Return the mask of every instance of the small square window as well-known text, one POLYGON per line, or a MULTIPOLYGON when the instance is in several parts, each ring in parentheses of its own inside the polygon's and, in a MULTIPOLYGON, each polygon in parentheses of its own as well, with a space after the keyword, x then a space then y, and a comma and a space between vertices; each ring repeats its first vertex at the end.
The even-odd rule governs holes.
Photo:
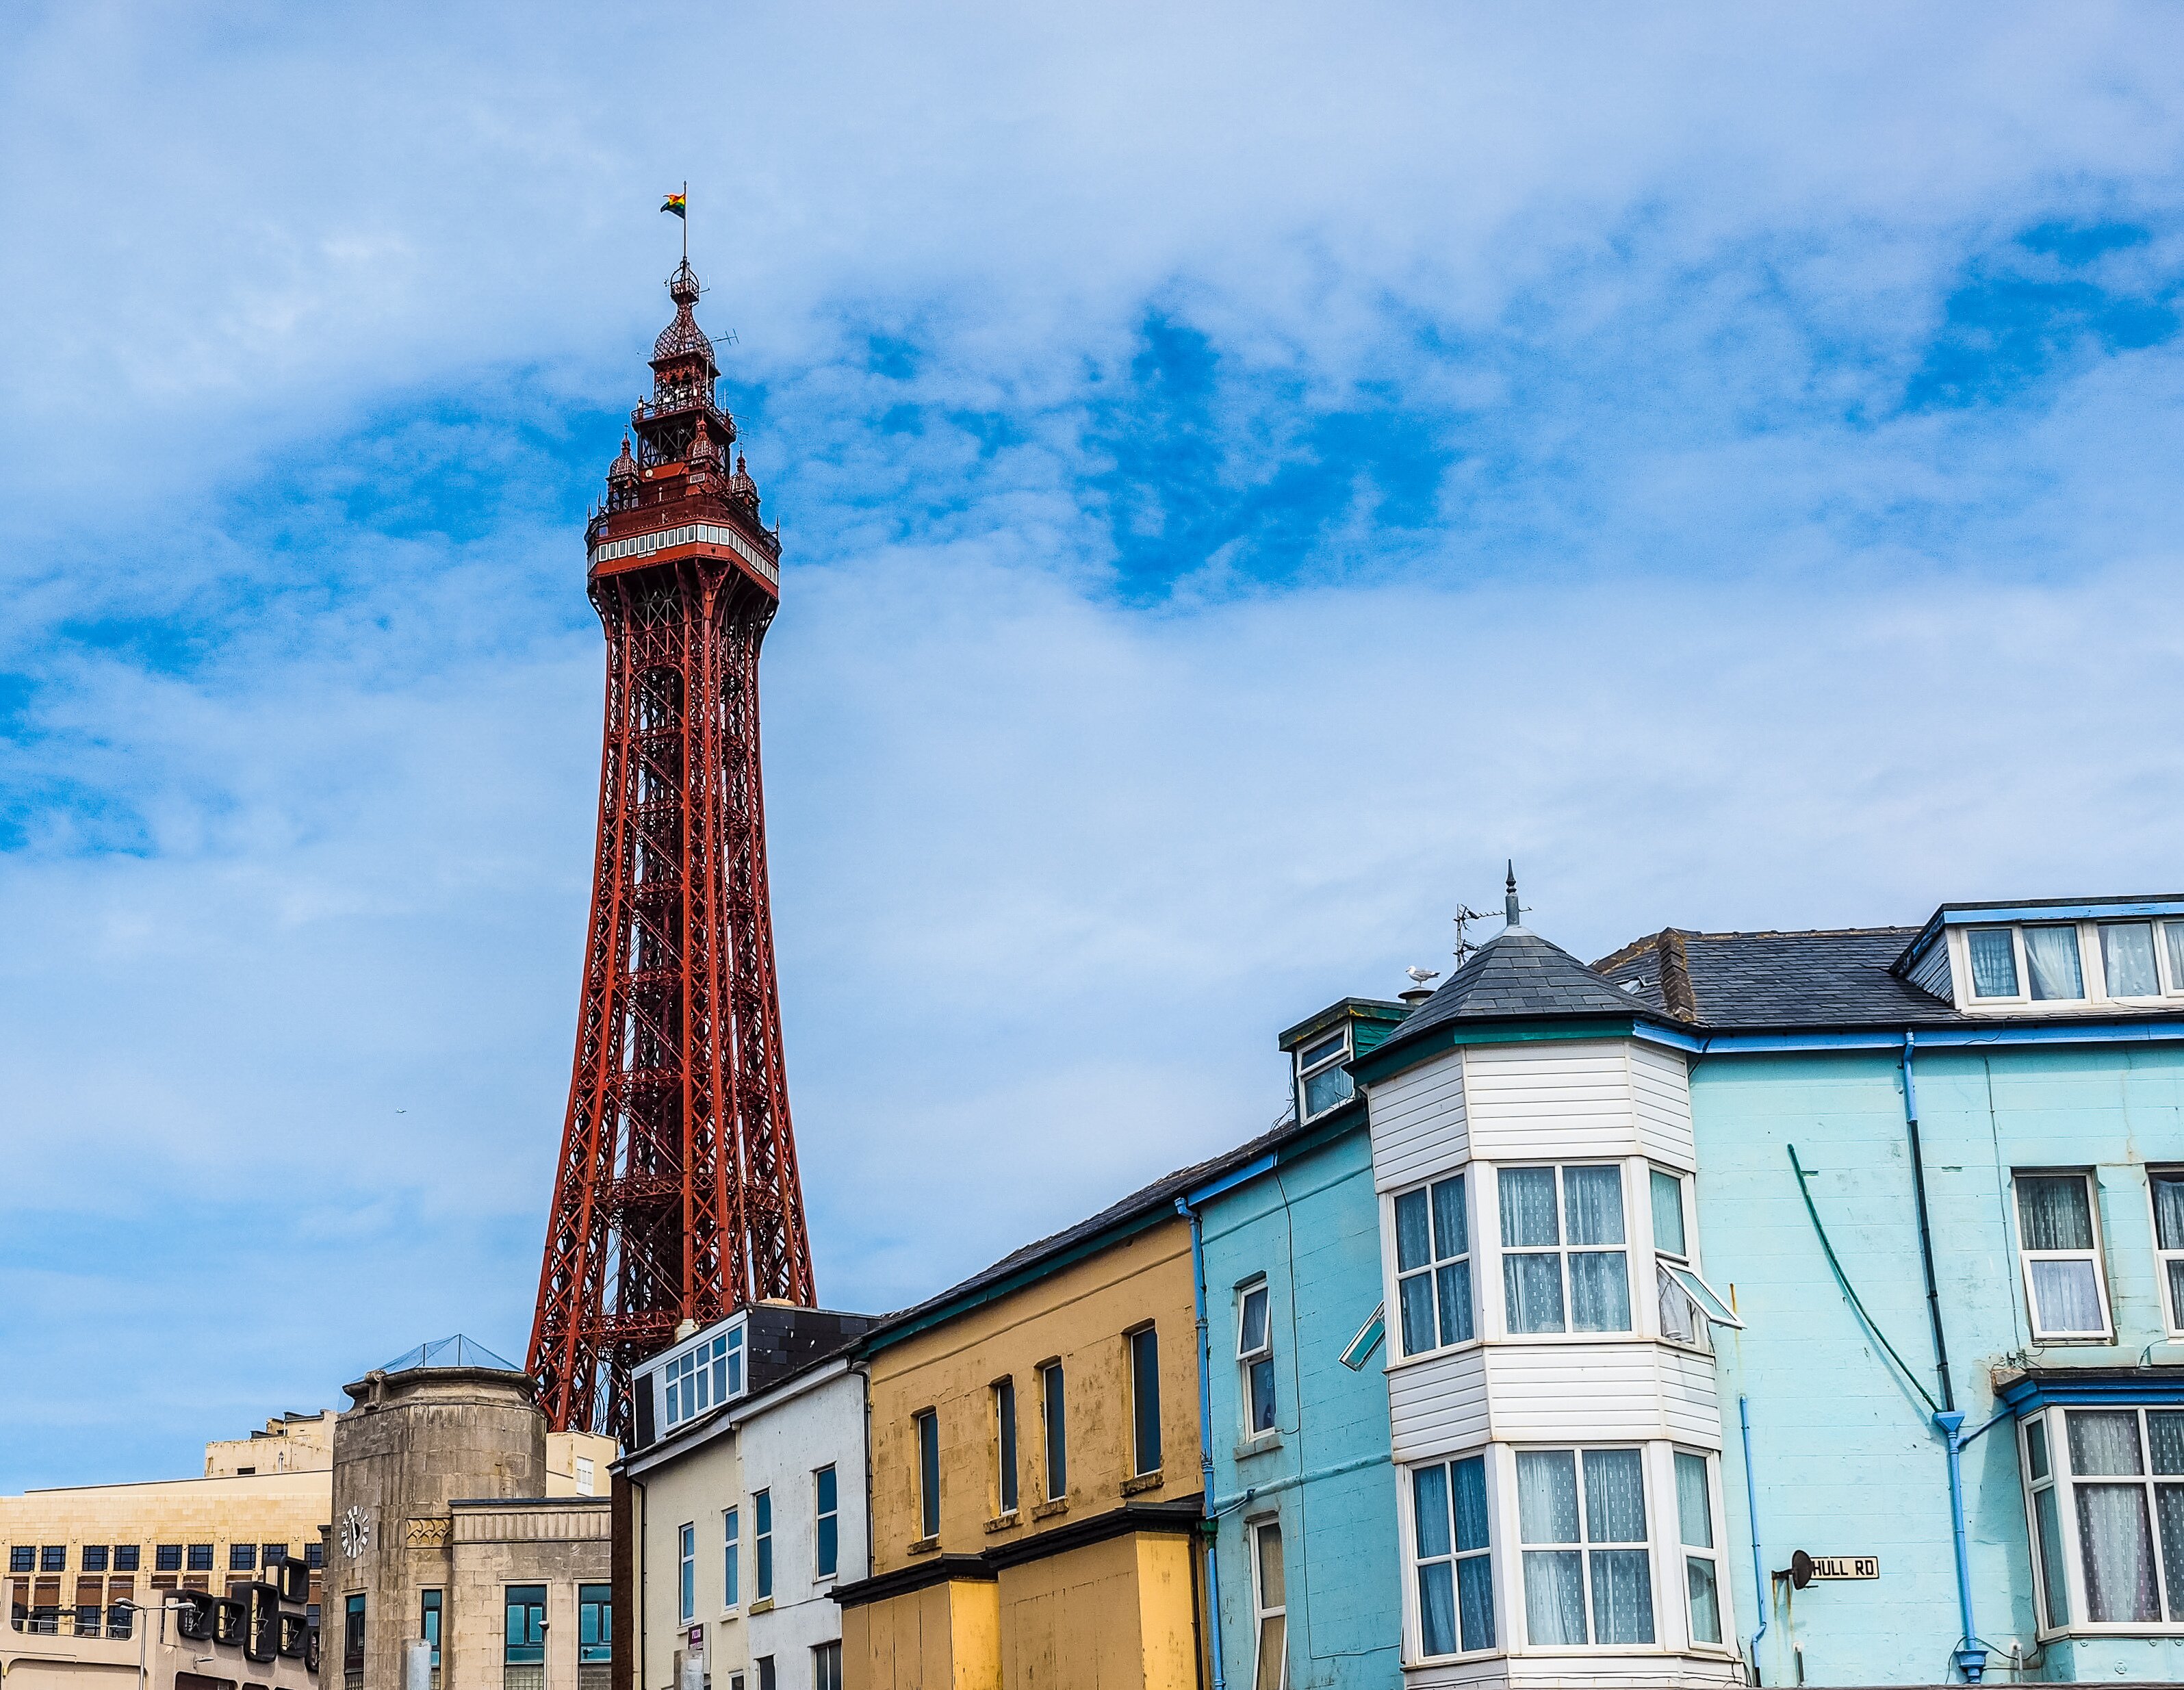
POLYGON ((1973 996, 1979 998, 2014 998, 2020 995, 2013 930, 2006 928, 1974 929, 1967 935, 1972 976, 1973 996))
POLYGON ((114 1546, 112 1567, 116 1572, 133 1573, 140 1570, 140 1559, 141 1546, 131 1544, 114 1546))
POLYGON ((155 1570, 170 1572, 181 1570, 183 1564, 183 1546, 178 1543, 161 1543, 155 1547, 155 1570))
POLYGON ((10 1571, 17 1573, 31 1572, 36 1570, 36 1546, 27 1545, 15 1545, 10 1548, 10 1571))
POLYGON ((311 1570, 322 1570, 324 1559, 324 1544, 320 1542, 312 1542, 306 1545, 306 1565, 311 1570))
POLYGON ((83 1546, 81 1552, 81 1570, 87 1573, 106 1571, 108 1566, 109 1553, 108 1545, 87 1544, 83 1546))
POLYGON ((1347 1101, 1353 1094, 1353 1082, 1344 1064, 1350 1054, 1350 1035, 1347 1025, 1297 1051, 1296 1069, 1300 1088, 1300 1118, 1308 1120, 1347 1101))
POLYGON ((41 1571, 55 1572, 64 1570, 66 1566, 66 1545, 47 1545, 41 1547, 40 1568, 41 1571))
POLYGON ((257 1564, 257 1546, 250 1543, 231 1543, 230 1555, 230 1571, 255 1570, 257 1564))
POLYGON ((214 1545, 209 1543, 192 1543, 187 1548, 187 1565, 190 1571, 209 1571, 213 1569, 214 1545))

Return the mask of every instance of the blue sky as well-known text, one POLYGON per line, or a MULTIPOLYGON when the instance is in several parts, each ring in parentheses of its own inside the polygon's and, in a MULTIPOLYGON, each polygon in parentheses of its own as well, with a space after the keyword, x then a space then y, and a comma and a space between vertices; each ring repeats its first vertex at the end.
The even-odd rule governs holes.
POLYGON ((1656 928, 1910 923, 1944 899, 2173 889, 2184 761, 2178 605, 2184 310, 2184 20, 2159 7, 1460 7, 731 5, 626 20, 582 8, 82 4, 0 19, 0 1487, 189 1472, 203 1439, 324 1403, 370 1364, 453 1330, 521 1351, 566 1080, 596 784, 600 642, 582 591, 580 528, 662 322, 676 231, 658 197, 688 178, 703 305, 788 566, 766 664, 767 795, 792 1091, 822 1296, 849 1308, 898 1307, 1159 1173, 1260 1130, 1283 1103, 1274 1032, 1340 994, 1392 992, 1406 963, 1445 963, 1456 903, 1490 904, 1513 854, 1541 930, 1587 957, 1656 928))

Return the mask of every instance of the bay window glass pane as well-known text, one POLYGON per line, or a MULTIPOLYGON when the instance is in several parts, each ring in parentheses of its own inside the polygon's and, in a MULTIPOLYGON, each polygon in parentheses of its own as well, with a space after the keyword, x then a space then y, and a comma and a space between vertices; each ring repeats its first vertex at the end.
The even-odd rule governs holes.
POLYGON ((1446 1556, 1452 1553, 1447 1467, 1438 1464, 1413 1470, 1414 1533, 1417 1557, 1421 1560, 1446 1556))
POLYGON ((2184 1620, 2184 1485, 2163 1485, 2155 1486, 2155 1509, 2158 1520, 2163 1575, 2169 1592, 2169 1619, 2173 1621, 2184 1620))
POLYGON ((1594 1550, 1591 1554, 1594 1641, 1602 1644, 1649 1644, 1654 1641, 1649 1553, 1644 1549, 1594 1550))
POLYGON ((2096 1268, 2090 1259, 2034 1261, 2031 1265, 2038 1326, 2047 1333, 2098 1333, 2105 1330, 2100 1304, 2096 1268))
POLYGON ((2081 1484, 2075 1486, 2089 1620, 2098 1623, 2125 1623, 2159 1619, 2151 1532, 2144 1486, 2081 1484))
POLYGON ((2169 1319, 2173 1329, 2184 1330, 2184 1258, 2169 1260, 2165 1264, 2170 1303, 2169 1319))
POLYGON ((2014 997, 2020 993, 2012 934, 2006 929, 1975 929, 1968 935, 1973 982, 1973 995, 1976 997, 2014 997))
POLYGON ((1427 1265, 1432 1259, 1427 1192, 1422 1190, 1403 1193, 1395 1200, 1398 1271, 1407 1271, 1427 1265))
POLYGON ((1458 1649, 1458 1629, 1452 1564, 1444 1561, 1418 1568, 1423 1648, 1428 1656, 1455 1654, 1458 1649))
POLYGON ((1693 1640, 1717 1645, 1722 1642, 1717 1576, 1713 1560, 1692 1556, 1685 1561, 1687 1592, 1693 1640))
POLYGON ((1458 1552, 1485 1549, 1488 1546, 1488 1518, 1483 1457, 1474 1457, 1452 1463, 1453 1497, 1456 1528, 1455 1544, 1458 1552))
POLYGON ((2057 1491, 2052 1486, 2036 1494, 2035 1509, 2039 1538, 2040 1576, 2049 1627, 2066 1627, 2071 1621, 2057 1491))
POLYGON ((2184 1475, 2184 1412, 2151 1410, 2147 1415, 2151 1472, 2162 1475, 2184 1475))
POLYGON ((1568 1256, 1572 1329, 1575 1330, 1602 1332, 1628 1331, 1631 1325, 1626 1259, 1622 1252, 1573 1252, 1568 1256))
POLYGON ((2076 928, 2070 926, 2028 927, 2022 929, 2032 1000, 2038 1001, 2074 1000, 2083 998, 2084 991, 2076 928))
POLYGON ((1404 1351, 1407 1355, 1421 1353, 1436 1347, 1433 1275, 1422 1272, 1399 1281, 1400 1313, 1404 1351))
MULTIPOLYGON (((2157 1247, 2163 1250, 2184 1250, 2184 1174, 2165 1174, 2152 1175, 2157 1247)), ((2184 923, 2175 930, 2184 931, 2184 923)))
POLYGON ((1577 1476, 1574 1452, 1566 1450, 1518 1452, 1517 1457, 1520 1537, 1527 1544, 1574 1543, 1579 1541, 1577 1476))
POLYGON ((2090 1476, 2136 1476, 2144 1472, 2136 1410, 2071 1410, 2066 1415, 2071 1466, 2075 1474, 2090 1476))
POLYGON ((1654 1168, 1650 1174, 1654 1248, 1680 1258, 1687 1255, 1680 1177, 1654 1168))
POLYGON ((1568 1241, 1574 1245, 1603 1245, 1624 1243, 1621 1168, 1612 1167, 1570 1167, 1563 1171, 1568 1241))
POLYGON ((1443 1260, 1468 1253, 1468 1224, 1464 1202, 1464 1184, 1462 1175, 1435 1185, 1431 1189, 1433 1227, 1436 1257, 1443 1260))
POLYGON ((1305 1083, 1306 1117, 1318 1114, 1347 1099, 1353 1094, 1354 1082, 1347 1068, 1336 1067, 1325 1069, 1312 1076, 1305 1083))
POLYGON ((1469 1263, 1465 1260, 1439 1269, 1436 1278, 1440 1319, 1440 1342, 1446 1346, 1469 1341, 1474 1335, 1469 1263))
POLYGON ((1466 1651, 1494 1648, 1496 1643, 1490 1559, 1481 1554, 1457 1563, 1462 1641, 1466 1651))
POLYGON ((1685 1547, 1713 1548, 1708 1464, 1706 1457, 1680 1451, 1674 1454, 1680 1541, 1685 1547))
POLYGON ((2113 997, 2148 997, 2159 995, 2152 925, 2146 923, 2103 924, 2098 930, 2108 995, 2113 997))
POLYGON ((1634 1450, 1586 1450, 1583 1456, 1586 1510, 1586 1537, 1591 1542, 1643 1542, 1647 1538, 1640 1452, 1634 1450))
POLYGON ((1503 1257, 1507 1327, 1512 1333, 1558 1332, 1565 1328, 1560 1258, 1555 1255, 1509 1254, 1503 1257))
POLYGON ((2175 986, 2184 990, 2184 922, 2164 923, 2164 930, 2170 979, 2175 986))
POLYGON ((2034 1481, 2044 1481, 2050 1475, 2045 1420, 2036 1419, 2026 1422, 2026 1439, 2029 1465, 2034 1481))
POLYGON ((1498 1173, 1502 1242, 1505 1247, 1550 1247, 1561 1242, 1556 1206, 1554 1171, 1551 1168, 1504 1168, 1498 1173))
POLYGON ((2024 1248, 2032 1251, 2092 1250, 2094 1247, 2086 1180, 2080 1175, 2047 1175, 2025 1174, 2014 1180, 2024 1248))
POLYGON ((1587 1642, 1582 1572, 1580 1552, 1574 1550, 1543 1552, 1526 1550, 1523 1555, 1527 1637, 1535 1646, 1581 1645, 1587 1642))

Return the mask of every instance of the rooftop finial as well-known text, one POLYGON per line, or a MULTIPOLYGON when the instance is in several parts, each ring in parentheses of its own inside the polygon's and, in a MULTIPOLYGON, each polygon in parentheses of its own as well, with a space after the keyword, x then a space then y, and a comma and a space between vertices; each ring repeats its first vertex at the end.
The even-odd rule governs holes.
POLYGON ((1505 915, 1507 925, 1511 928, 1521 927, 1521 913, 1513 858, 1508 862, 1505 895, 1505 915))

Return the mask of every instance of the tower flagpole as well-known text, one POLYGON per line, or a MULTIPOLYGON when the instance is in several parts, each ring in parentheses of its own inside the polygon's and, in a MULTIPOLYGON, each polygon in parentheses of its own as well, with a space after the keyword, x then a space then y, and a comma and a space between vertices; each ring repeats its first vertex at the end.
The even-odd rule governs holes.
POLYGON ((688 263, 688 213, 687 205, 688 185, 686 178, 683 187, 683 216, 678 220, 682 223, 682 263, 686 267, 688 263))

